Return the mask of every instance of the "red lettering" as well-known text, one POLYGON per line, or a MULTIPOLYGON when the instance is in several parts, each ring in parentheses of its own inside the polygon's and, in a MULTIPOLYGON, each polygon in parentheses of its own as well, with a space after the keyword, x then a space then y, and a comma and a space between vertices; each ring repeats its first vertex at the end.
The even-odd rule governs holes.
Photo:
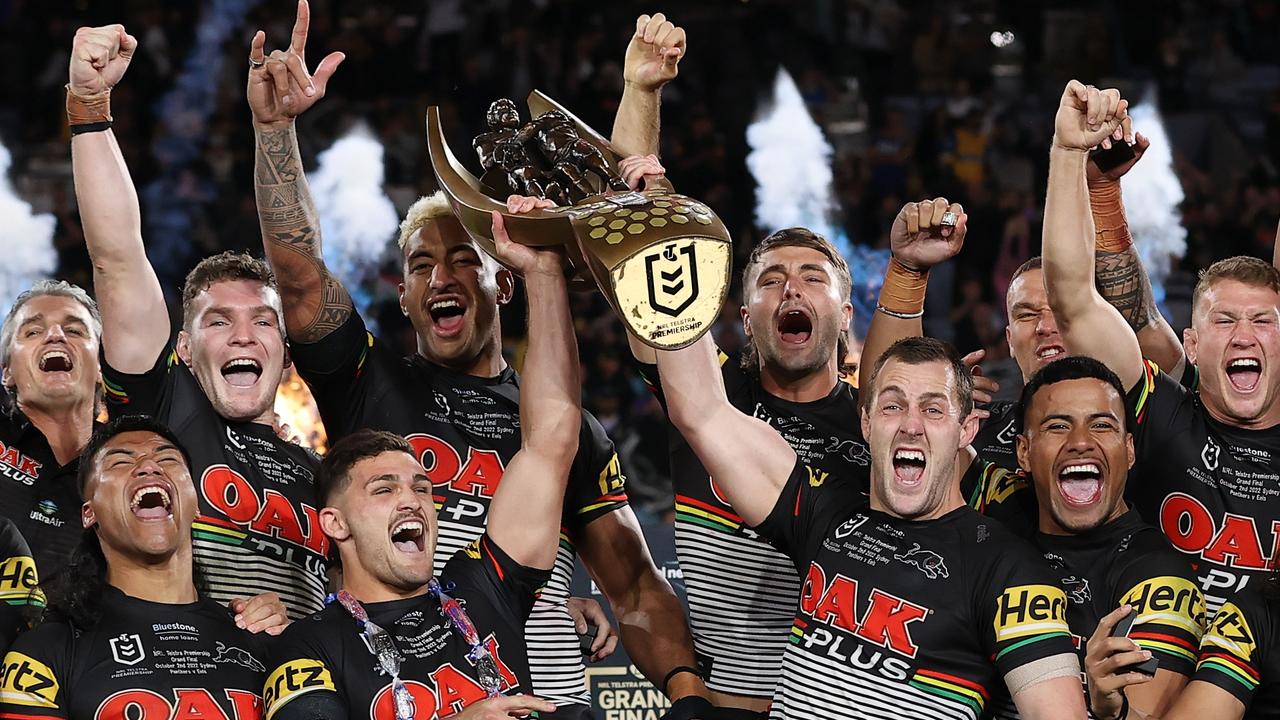
POLYGON ((489 498, 493 497, 503 473, 503 466, 500 458, 494 450, 470 448, 467 463, 451 486, 458 492, 489 498))
POLYGON ((262 700, 258 693, 249 691, 227 689, 226 693, 233 705, 234 717, 238 720, 257 720, 261 717, 262 705, 262 700))
POLYGON ((264 500, 261 510, 250 526, 252 530, 270 536, 274 533, 277 537, 301 545, 305 544, 299 520, 288 499, 275 490, 265 489, 264 494, 264 500))
POLYGON ((1252 569, 1264 569, 1268 563, 1262 555, 1261 543, 1253 520, 1249 518, 1227 514, 1224 518, 1223 526, 1208 547, 1204 549, 1202 556, 1207 560, 1232 567, 1252 569))
MULTIPOLYGON (((419 681, 405 681, 405 685, 411 696, 414 709, 414 717, 425 716, 427 711, 434 711, 437 707, 435 694, 426 686, 419 681)), ((370 713, 373 720, 397 720, 394 700, 390 683, 375 696, 371 705, 370 713)))
POLYGON ((20 466, 19 454, 16 448, 8 447, 0 457, 0 461, 15 468, 20 466))
POLYGON ((1160 511, 1160 525, 1165 535, 1176 548, 1189 553, 1198 553, 1211 542, 1215 529, 1215 525, 1209 513, 1198 500, 1182 493, 1174 493, 1165 498, 1160 511))
POLYGON ((406 437, 414 450, 415 454, 424 468, 433 485, 447 485, 455 478, 461 465, 461 461, 456 451, 448 444, 439 438, 425 434, 413 434, 406 437))
POLYGON ((259 513, 259 502, 256 494, 246 479, 237 472, 224 465, 215 465, 208 468, 201 477, 202 492, 209 503, 219 510, 231 521, 241 525, 251 523, 259 513))
POLYGON ((469 705, 485 699, 486 695, 484 688, 471 678, 455 668, 450 663, 442 666, 430 675, 435 684, 438 694, 437 714, 442 718, 456 714, 469 705))
POLYGON ((829 623, 848 631, 853 632, 859 628, 856 618, 856 599, 857 583, 842 576, 836 576, 825 592, 823 598, 813 612, 813 616, 817 621, 829 623))
POLYGON ((32 476, 37 476, 42 465, 42 463, 37 462, 30 458, 22 455, 21 462, 20 472, 32 476))
POLYGON ((180 689, 175 691, 176 699, 171 720, 226 720, 226 715, 218 705, 210 692, 203 689, 180 689))
POLYGON ((486 647, 490 654, 494 659, 499 673, 503 680, 504 684, 504 688, 509 688, 514 687, 518 684, 518 680, 511 669, 502 661, 499 650, 500 646, 495 637, 491 633, 486 639, 486 647))
POLYGON ((856 634, 863 638, 914 658, 919 648, 911 639, 907 624, 922 619, 929 613, 927 609, 887 594, 877 589, 872 589, 869 600, 870 605, 856 634))
POLYGON ((815 620, 855 634, 859 637, 910 657, 915 657, 919 647, 911 640, 909 624, 923 619, 930 613, 928 609, 874 588, 870 590, 867 611, 859 618, 857 612, 858 582, 842 575, 836 575, 827 587, 822 569, 815 564, 811 564, 802 592, 801 611, 809 615, 815 620))
POLYGON ((802 612, 812 616, 825 587, 825 577, 822 569, 815 563, 811 563, 802 590, 800 605, 802 612))
POLYGON ((434 486, 448 485, 460 493, 492 498, 504 471, 502 460, 495 450, 469 447, 465 466, 458 452, 444 440, 428 434, 417 433, 406 437, 434 486))
POLYGON ((307 522, 305 547, 319 555, 327 557, 329 548, 329 538, 321 530, 319 517, 317 509, 303 503, 302 508, 307 522))
POLYGON ((129 718, 133 720, 168 720, 171 708, 166 699, 153 691, 136 689, 117 692, 105 699, 99 706, 95 716, 95 720, 117 720, 121 718, 129 718))

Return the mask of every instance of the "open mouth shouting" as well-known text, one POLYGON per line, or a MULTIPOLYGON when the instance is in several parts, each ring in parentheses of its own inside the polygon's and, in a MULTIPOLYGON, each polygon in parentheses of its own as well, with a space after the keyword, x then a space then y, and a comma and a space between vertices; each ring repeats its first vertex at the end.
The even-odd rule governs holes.
POLYGON ((812 334, 813 324, 811 318, 803 309, 791 309, 782 313, 777 322, 778 331, 782 341, 786 344, 801 345, 807 342, 812 334))
POLYGON ((455 337, 462 331, 466 309, 465 301, 460 296, 450 295, 448 296, 439 296, 430 300, 427 307, 435 333, 442 337, 455 337))
POLYGON ((233 359, 222 366, 221 373, 228 384, 234 387, 251 387, 256 384, 263 371, 261 363, 254 359, 242 357, 233 359))
POLYGON ((899 483, 911 487, 919 485, 922 479, 926 466, 926 457, 924 451, 913 448, 899 448, 894 453, 892 462, 895 480, 899 483))
POLYGON ((130 504, 130 508, 134 516, 144 521, 166 520, 172 517, 172 503, 170 489, 162 483, 152 483, 135 488, 130 504))
POLYGON ((1102 467, 1094 460, 1075 460, 1064 466, 1056 475, 1061 494, 1067 504, 1073 506, 1086 506, 1097 502, 1102 496, 1102 467))
POLYGON ((66 351, 61 349, 52 349, 47 351, 39 357, 38 366, 40 371, 45 373, 64 372, 69 372, 75 367, 70 354, 66 351))
POLYGON ((1046 364, 1065 356, 1065 349, 1059 345, 1046 345, 1036 349, 1036 358, 1042 364, 1046 364))
POLYGON ((1227 378, 1233 388, 1240 393, 1250 394, 1258 388, 1262 370, 1262 365, 1260 359, 1253 357, 1234 358, 1228 362, 1226 369, 1227 378))
POLYGON ((393 545, 398 551, 406 553, 425 553, 425 543, 424 545, 426 523, 417 516, 410 516, 400 520, 392 526, 390 536, 393 545))

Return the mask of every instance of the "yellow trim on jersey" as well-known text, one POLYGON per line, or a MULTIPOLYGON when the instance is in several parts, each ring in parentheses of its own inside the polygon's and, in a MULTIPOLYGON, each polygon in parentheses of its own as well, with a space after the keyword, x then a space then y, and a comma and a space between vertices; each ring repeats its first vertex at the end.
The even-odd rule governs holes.
POLYGON ((330 671, 318 660, 300 658, 286 662, 274 670, 267 679, 263 692, 263 703, 266 710, 266 720, 270 720, 279 709, 292 700, 307 693, 320 690, 336 691, 330 671))
POLYGON ((1256 641, 1253 632, 1239 608, 1233 602, 1227 601, 1218 611, 1202 640, 1201 647, 1202 655, 1207 648, 1217 648, 1247 663, 1251 663, 1256 651, 1256 641))
POLYGON ((51 709, 58 709, 56 702, 60 687, 56 676, 50 668, 42 662, 20 652, 10 651, 4 658, 3 666, 0 670, 0 703, 51 709))
POLYGON ((1026 636, 1059 632, 1069 633, 1066 617, 1066 595, 1060 587, 1045 585, 1024 585, 1007 588, 1000 596, 996 615, 993 622, 997 642, 1001 643, 1026 636))
POLYGON ((1184 578, 1176 576, 1160 576, 1145 580, 1132 588, 1121 597, 1120 604, 1130 604, 1139 613, 1134 625, 1153 623, 1181 628, 1197 638, 1202 635, 1206 609, 1203 594, 1196 584, 1184 578))

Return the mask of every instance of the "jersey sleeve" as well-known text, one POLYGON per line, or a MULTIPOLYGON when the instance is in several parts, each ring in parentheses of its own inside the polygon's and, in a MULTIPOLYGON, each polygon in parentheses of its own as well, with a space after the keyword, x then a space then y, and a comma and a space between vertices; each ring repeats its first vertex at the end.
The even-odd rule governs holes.
POLYGON ((1034 532, 1037 519, 1037 509, 1034 491, 1024 473, 1017 469, 1011 470, 979 458, 970 464, 961 481, 961 491, 968 505, 975 510, 1002 523, 1021 537, 1030 537, 1034 532))
POLYGON ((579 451, 571 468, 566 491, 563 521, 571 534, 581 529, 595 520, 627 505, 626 481, 613 443, 598 420, 589 413, 584 412, 579 442, 579 451))
POLYGON ((1213 618, 1201 640, 1198 662, 1192 680, 1206 682, 1221 688, 1235 697, 1248 709, 1254 694, 1261 680, 1261 670, 1265 662, 1264 654, 1269 643, 1275 641, 1269 637, 1273 631, 1267 617, 1263 598, 1250 585, 1223 604, 1213 618))
POLYGON ((550 570, 541 570, 520 565, 492 540, 486 533, 457 552, 445 565, 443 578, 454 583, 465 590, 477 589, 498 606, 504 609, 522 626, 527 619, 537 598, 551 574, 550 570))
POLYGON ((848 512, 854 505, 844 502, 832 501, 824 489, 830 479, 829 472, 811 467, 798 458, 769 516, 753 529, 789 557, 802 574, 817 553, 818 546, 839 514, 848 512))
POLYGON ((376 406, 378 399, 375 384, 379 380, 377 363, 372 361, 376 353, 383 351, 357 312, 353 312, 342 325, 315 343, 290 344, 290 355, 299 374, 307 384, 315 399, 325 427, 332 436, 341 437, 358 429, 359 410, 364 405, 376 406))
POLYGON ((280 637, 268 645, 271 660, 263 691, 264 716, 267 720, 309 717, 316 717, 297 712, 301 709, 317 706, 346 707, 334 679, 334 672, 341 672, 323 646, 324 629, 321 625, 323 615, 292 623, 280 637))
POLYGON ((1175 427, 1184 413, 1190 411, 1193 400, 1193 390, 1162 372, 1152 361, 1144 360, 1143 373, 1139 381, 1127 394, 1126 403, 1134 421, 1133 434, 1139 464, 1146 453, 1165 452, 1163 445, 1168 440, 1170 430, 1175 427))
POLYGON ((996 538, 1004 547, 985 587, 979 589, 982 599, 984 642, 1005 682, 1020 668, 1058 655, 1067 655, 1075 662, 1075 651, 1066 616, 1067 599, 1063 590, 1041 558, 1022 542, 1003 533, 1004 538, 996 538))
POLYGON ((1121 594, 1113 604, 1112 608, 1128 603, 1139 613, 1129 634, 1130 639, 1157 658, 1160 668, 1189 677, 1195 669, 1197 649, 1204 631, 1205 599, 1187 561, 1173 551, 1147 553, 1137 557, 1122 571, 1117 587, 1121 594))
POLYGON ((0 652, 7 650, 18 633, 26 627, 24 612, 28 607, 44 607, 44 597, 39 588, 39 579, 34 559, 27 543, 15 525, 8 518, 0 518, 0 652))
POLYGON ((173 415, 174 410, 191 412, 197 406, 192 403, 174 403, 174 396, 178 391, 179 374, 187 372, 170 343, 163 349, 150 369, 143 373, 135 374, 121 372, 110 366, 103 353, 100 358, 107 410, 111 418, 127 415, 152 415, 171 427, 182 426, 187 418, 173 415))
POLYGON ((32 720, 36 718, 70 718, 67 669, 69 665, 71 633, 70 627, 61 623, 46 623, 20 636, 5 655, 0 676, 0 720, 32 720))

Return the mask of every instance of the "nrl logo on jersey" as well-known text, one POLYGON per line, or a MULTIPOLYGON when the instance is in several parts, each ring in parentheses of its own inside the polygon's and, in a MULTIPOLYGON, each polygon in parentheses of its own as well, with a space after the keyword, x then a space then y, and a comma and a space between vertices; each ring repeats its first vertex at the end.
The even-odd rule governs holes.
POLYGON ((140 636, 136 634, 122 634, 109 640, 109 645, 113 659, 120 664, 130 666, 136 665, 146 657, 140 636))

